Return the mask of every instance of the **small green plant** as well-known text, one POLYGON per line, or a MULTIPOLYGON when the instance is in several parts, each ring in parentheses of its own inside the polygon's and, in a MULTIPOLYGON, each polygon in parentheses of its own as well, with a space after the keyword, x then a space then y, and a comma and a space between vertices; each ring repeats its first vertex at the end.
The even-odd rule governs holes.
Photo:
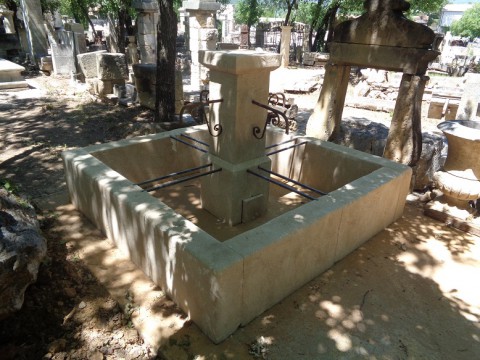
POLYGON ((6 191, 12 194, 14 194, 18 193, 18 189, 10 180, 4 179, 0 179, 0 187, 4 188, 6 191))

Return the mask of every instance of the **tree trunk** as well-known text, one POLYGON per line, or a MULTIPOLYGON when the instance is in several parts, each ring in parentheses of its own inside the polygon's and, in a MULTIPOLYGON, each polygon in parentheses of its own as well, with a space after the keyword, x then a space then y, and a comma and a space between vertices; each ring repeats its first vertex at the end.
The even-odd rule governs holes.
POLYGON ((157 63, 156 86, 155 113, 155 120, 159 122, 165 122, 172 121, 175 110, 175 71, 176 49, 177 20, 173 7, 173 0, 158 0, 159 10, 160 16, 157 31, 157 63))
MULTIPOLYGON (((326 47, 324 38, 327 30, 332 23, 333 25, 339 5, 337 4, 328 9, 320 24, 317 29, 317 33, 312 47, 312 51, 326 50, 326 47)), ((333 27, 328 35, 330 39, 333 34, 333 27)))
POLYGON ((119 10, 118 15, 118 28, 117 33, 118 37, 117 39, 118 49, 119 53, 125 54, 126 42, 126 20, 127 12, 125 8, 123 8, 119 10))

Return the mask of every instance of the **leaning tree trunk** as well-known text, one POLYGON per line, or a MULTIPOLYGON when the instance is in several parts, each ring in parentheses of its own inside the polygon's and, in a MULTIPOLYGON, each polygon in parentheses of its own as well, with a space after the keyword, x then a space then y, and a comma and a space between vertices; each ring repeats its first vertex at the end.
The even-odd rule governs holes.
POLYGON ((156 85, 155 114, 155 120, 159 122, 166 122, 171 121, 175 112, 175 72, 176 50, 177 18, 173 8, 173 0, 158 0, 159 9, 160 15, 157 30, 157 62, 156 85))
POLYGON ((329 28, 330 24, 334 23, 335 18, 339 5, 337 4, 328 9, 319 26, 318 25, 316 36, 311 50, 314 51, 325 50, 326 47, 324 38, 326 33, 327 28, 329 28))
POLYGON ((118 49, 119 53, 125 54, 126 44, 126 22, 127 12, 125 8, 123 8, 118 11, 118 29, 117 33, 118 37, 117 41, 118 49))

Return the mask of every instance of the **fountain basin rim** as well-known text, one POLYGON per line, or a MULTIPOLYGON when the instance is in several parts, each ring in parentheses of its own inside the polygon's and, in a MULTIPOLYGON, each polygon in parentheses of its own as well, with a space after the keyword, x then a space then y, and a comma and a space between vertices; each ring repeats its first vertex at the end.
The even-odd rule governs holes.
POLYGON ((480 122, 467 120, 450 120, 448 121, 444 121, 437 125, 437 128, 442 131, 446 135, 450 135, 454 136, 468 140, 476 141, 480 141, 480 122))

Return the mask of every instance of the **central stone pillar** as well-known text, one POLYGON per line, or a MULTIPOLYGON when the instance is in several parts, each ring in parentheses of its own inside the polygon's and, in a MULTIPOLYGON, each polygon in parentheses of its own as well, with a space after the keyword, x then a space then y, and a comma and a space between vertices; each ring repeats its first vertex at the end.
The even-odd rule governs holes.
POLYGON ((253 99, 265 105, 268 101, 270 72, 280 66, 281 56, 277 54, 240 50, 235 51, 199 51, 199 62, 210 70, 210 100, 223 100, 210 105, 210 126, 212 130, 216 124, 222 127, 220 135, 210 137, 209 162, 213 163, 215 168, 223 168, 220 172, 202 178, 202 206, 209 212, 232 225, 250 221, 262 215, 267 209, 269 182, 247 173, 247 169, 255 170, 259 166, 270 169, 271 161, 265 154, 265 137, 259 139, 254 136, 254 128, 257 127, 263 130, 268 111, 251 103, 253 99))

